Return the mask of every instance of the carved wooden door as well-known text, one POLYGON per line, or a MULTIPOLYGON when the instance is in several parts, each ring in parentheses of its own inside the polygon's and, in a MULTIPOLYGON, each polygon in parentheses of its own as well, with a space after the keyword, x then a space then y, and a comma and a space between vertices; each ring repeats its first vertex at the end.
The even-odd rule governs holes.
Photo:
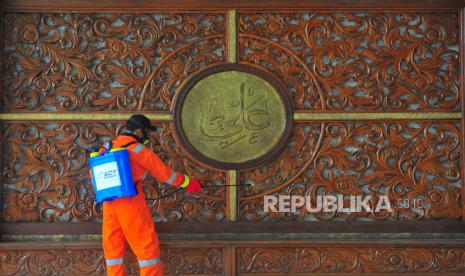
MULTIPOLYGON (((176 192, 147 175, 143 186, 148 199, 162 242, 162 257, 166 274, 241 275, 336 273, 429 273, 436 275, 458 275, 465 272, 463 154, 463 89, 464 5, 458 1, 424 4, 419 1, 385 4, 366 2, 293 3, 289 1, 264 3, 239 1, 228 3, 201 1, 193 7, 186 1, 175 1, 171 4, 111 1, 90 4, 76 1, 54 5, 53 1, 31 1, 7 2, 1 13, 2 31, 2 149, 0 274, 102 274, 105 270, 99 239, 102 206, 95 203, 92 187, 89 181, 86 149, 112 139, 124 130, 124 122, 132 113, 145 113, 160 129, 150 137, 152 149, 171 167, 209 185, 199 195, 176 192), (211 161, 216 149, 206 153, 198 151, 182 124, 182 104, 196 83, 226 69, 248 72, 276 89, 276 99, 283 99, 282 112, 276 115, 283 133, 263 155, 249 157, 255 161, 230 165, 231 159, 211 161), (391 212, 310 212, 304 207, 292 212, 268 212, 264 210, 264 196, 308 196, 313 200, 322 195, 333 195, 346 201, 352 196, 370 196, 373 205, 386 196, 393 207, 391 212), (43 240, 30 247, 30 240, 43 240)), ((266 110, 278 110, 278 103, 254 101, 251 90, 234 81, 217 86, 233 86, 237 93, 250 93, 251 106, 260 102, 259 114, 272 115, 266 110)), ((254 130, 243 135, 252 146, 260 133, 254 130)), ((137 274, 137 264, 130 253, 128 271, 137 274)), ((192 99, 190 104, 208 105, 209 97, 192 99)), ((222 149, 232 143, 213 139, 222 149)), ((215 100, 231 100, 224 95, 215 100)))

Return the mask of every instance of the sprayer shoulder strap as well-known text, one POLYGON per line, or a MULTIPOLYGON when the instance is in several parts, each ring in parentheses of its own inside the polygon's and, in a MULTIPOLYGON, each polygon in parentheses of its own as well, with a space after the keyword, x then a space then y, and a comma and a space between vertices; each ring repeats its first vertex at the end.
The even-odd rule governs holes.
POLYGON ((135 141, 131 141, 133 142, 130 142, 121 146, 121 148, 126 148, 134 144, 138 144, 139 143, 135 141))
MULTIPOLYGON (((121 146, 121 148, 125 148, 125 149, 134 144, 139 144, 139 143, 135 141, 131 141, 133 142, 130 142, 121 146)), ((140 181, 140 179, 134 182, 134 188, 136 192, 137 195, 138 193, 138 187, 137 187, 140 181)))

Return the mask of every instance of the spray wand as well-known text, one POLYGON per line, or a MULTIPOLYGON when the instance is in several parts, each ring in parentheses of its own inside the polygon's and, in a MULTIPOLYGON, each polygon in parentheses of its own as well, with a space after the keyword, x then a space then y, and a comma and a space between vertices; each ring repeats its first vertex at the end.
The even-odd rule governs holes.
MULTIPOLYGON (((222 185, 201 185, 203 189, 204 188, 211 188, 230 187, 239 187, 243 186, 250 187, 254 187, 254 183, 249 183, 251 184, 238 184, 230 185, 232 184, 222 185)), ((183 189, 179 187, 177 187, 177 188, 173 190, 162 196, 155 198, 149 198, 147 197, 144 199, 149 200, 153 200, 153 201, 162 199, 166 198, 179 191, 183 189)), ((201 181, 200 183, 202 183, 201 181)))

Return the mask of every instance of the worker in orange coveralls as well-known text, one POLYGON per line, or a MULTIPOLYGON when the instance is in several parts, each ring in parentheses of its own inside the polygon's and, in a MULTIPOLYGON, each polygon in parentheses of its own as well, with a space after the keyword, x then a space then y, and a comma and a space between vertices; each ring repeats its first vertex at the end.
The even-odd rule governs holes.
POLYGON ((148 172, 155 177, 158 181, 185 188, 187 192, 200 192, 202 188, 198 181, 191 179, 186 175, 174 171, 163 163, 157 155, 149 148, 145 146, 144 142, 148 141, 147 132, 156 129, 144 115, 137 114, 130 117, 126 124, 127 133, 122 134, 112 141, 111 148, 126 147, 129 152, 132 175, 136 186, 137 196, 118 198, 103 203, 103 246, 108 275, 125 275, 123 260, 125 252, 125 238, 138 259, 140 270, 140 275, 162 275, 162 265, 160 259, 160 253, 158 236, 155 230, 150 210, 146 203, 141 181, 142 177, 148 172))

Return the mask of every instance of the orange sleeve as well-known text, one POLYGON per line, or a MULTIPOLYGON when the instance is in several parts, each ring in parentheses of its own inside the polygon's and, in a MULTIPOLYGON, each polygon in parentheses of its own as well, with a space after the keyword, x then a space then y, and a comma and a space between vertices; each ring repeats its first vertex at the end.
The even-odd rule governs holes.
POLYGON ((141 144, 137 144, 130 147, 133 152, 135 156, 134 160, 141 166, 149 172, 154 177, 161 182, 167 182, 168 184, 177 186, 183 183, 184 179, 183 174, 176 172, 168 166, 166 166, 163 162, 152 150, 145 146, 141 144))

